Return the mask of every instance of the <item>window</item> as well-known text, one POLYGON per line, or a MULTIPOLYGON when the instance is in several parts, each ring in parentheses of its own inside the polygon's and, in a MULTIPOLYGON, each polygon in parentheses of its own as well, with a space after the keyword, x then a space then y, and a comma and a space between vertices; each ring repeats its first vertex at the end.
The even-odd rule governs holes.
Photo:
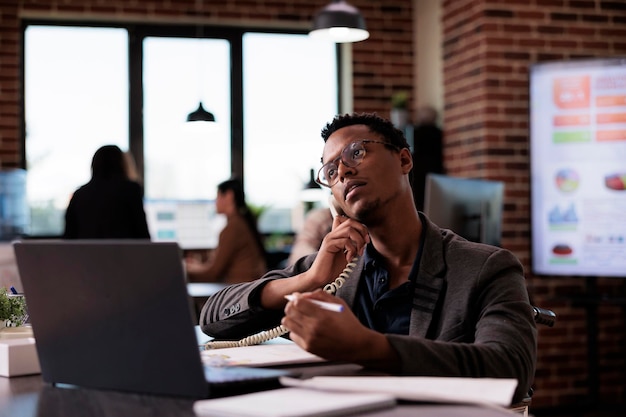
POLYGON ((260 223, 260 229, 293 230, 292 217, 302 217, 303 208, 300 197, 304 185, 309 181, 310 169, 318 170, 324 143, 320 136, 321 129, 337 112, 338 97, 336 51, 323 41, 315 41, 304 35, 261 34, 245 34, 243 43, 244 75, 244 130, 245 134, 244 149, 246 188, 247 199, 254 204, 267 207, 269 224, 260 223))
POLYGON ((127 34, 125 30, 110 28, 79 28, 40 26, 30 26, 25 33, 25 113, 26 139, 25 143, 27 178, 27 197, 31 212, 30 234, 37 235, 60 234, 64 225, 63 214, 73 191, 80 185, 88 181, 91 175, 90 168, 92 155, 103 144, 116 144, 124 150, 128 148, 128 89, 127 34))
POLYGON ((150 198, 184 199, 215 198, 217 185, 231 175, 230 126, 230 46, 228 41, 221 39, 163 38, 149 37, 144 40, 143 86, 144 92, 144 138, 145 196, 150 198), (205 108, 216 116, 216 124, 200 122, 186 123, 186 115, 197 108, 201 100, 205 108))
POLYGON ((265 33, 235 29, 206 30, 204 39, 194 38, 194 28, 166 26, 97 27, 60 26, 32 24, 26 26, 24 40, 25 60, 24 75, 25 97, 25 166, 28 170, 27 198, 31 209, 31 235, 59 235, 64 227, 63 214, 73 191, 89 180, 91 156, 103 144, 116 144, 124 150, 139 149, 135 156, 143 178, 146 197, 151 199, 204 200, 214 198, 217 184, 236 172, 243 176, 248 202, 257 207, 264 207, 273 220, 265 223, 267 232, 291 230, 293 217, 302 217, 301 190, 309 178, 309 170, 318 168, 323 145, 319 131, 338 111, 338 61, 336 44, 314 40, 303 34, 265 33), (186 123, 186 115, 198 107, 199 102, 215 115, 217 123, 186 123), (139 97, 142 104, 137 112, 131 103, 139 97), (138 61, 142 80, 133 76, 138 61), (140 39, 139 47, 133 46, 132 39, 140 39))

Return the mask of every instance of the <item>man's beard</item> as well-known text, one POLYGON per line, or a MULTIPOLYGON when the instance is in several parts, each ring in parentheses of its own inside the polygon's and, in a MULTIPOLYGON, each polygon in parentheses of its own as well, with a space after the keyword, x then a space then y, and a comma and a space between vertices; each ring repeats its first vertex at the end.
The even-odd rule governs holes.
POLYGON ((401 192, 397 192, 392 195, 386 196, 383 200, 383 197, 378 197, 373 200, 365 202, 363 206, 357 209, 354 215, 354 219, 367 226, 368 227, 376 226, 384 222, 385 218, 388 214, 385 209, 386 203, 400 197, 401 192))
POLYGON ((369 227, 374 226, 381 221, 381 210, 382 202, 380 198, 378 198, 365 204, 361 207, 358 210, 355 214, 355 219, 361 223, 369 227))

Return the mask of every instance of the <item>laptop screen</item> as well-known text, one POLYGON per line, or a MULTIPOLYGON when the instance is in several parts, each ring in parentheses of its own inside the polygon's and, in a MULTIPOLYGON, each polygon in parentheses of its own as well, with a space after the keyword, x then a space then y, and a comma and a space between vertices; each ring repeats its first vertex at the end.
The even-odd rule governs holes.
POLYGON ((94 388, 196 397, 208 397, 208 387, 202 366, 192 317, 190 300, 187 294, 180 247, 175 243, 136 241, 34 241, 14 242, 15 254, 33 329, 43 377, 46 382, 69 384, 94 388))

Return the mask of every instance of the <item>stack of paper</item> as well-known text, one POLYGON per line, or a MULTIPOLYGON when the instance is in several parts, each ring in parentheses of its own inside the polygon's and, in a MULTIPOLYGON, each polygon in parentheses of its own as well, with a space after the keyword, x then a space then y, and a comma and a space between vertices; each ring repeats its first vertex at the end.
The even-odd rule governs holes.
POLYGON ((14 338, 0 339, 0 376, 7 377, 18 376, 32 374, 37 374, 41 372, 35 342, 35 338, 14 338))
POLYGON ((494 405, 506 407, 510 405, 517 385, 517 380, 508 378, 466 378, 444 377, 375 376, 371 377, 365 376, 346 377, 342 376, 318 376, 308 379, 299 379, 280 377, 281 385, 322 390, 331 390, 335 392, 384 393, 401 400, 428 402, 478 404, 483 405, 494 405))
POLYGON ((364 393, 339 393, 328 391, 320 391, 303 388, 285 388, 231 397, 196 401, 194 405, 194 412, 200 416, 231 417, 323 417, 361 413, 383 408, 389 408, 395 406, 395 400, 392 395, 364 393))
POLYGON ((396 400, 453 404, 475 404, 483 407, 500 409, 510 406, 517 383, 516 379, 472 378, 432 377, 415 377, 359 376, 353 377, 335 376, 320 376, 307 379, 280 378, 281 384, 290 388, 267 391, 225 398, 196 401, 194 408, 198 416, 281 417, 329 416, 342 415, 385 407, 392 407, 396 400))

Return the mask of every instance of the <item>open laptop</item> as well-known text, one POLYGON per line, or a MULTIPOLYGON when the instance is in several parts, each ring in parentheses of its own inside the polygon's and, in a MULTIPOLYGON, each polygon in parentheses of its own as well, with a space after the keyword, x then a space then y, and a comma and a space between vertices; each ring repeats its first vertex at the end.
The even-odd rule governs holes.
POLYGON ((198 398, 217 397, 279 386, 278 378, 290 373, 283 370, 264 368, 232 367, 214 368, 203 366, 187 293, 181 251, 176 243, 140 241, 78 241, 33 240, 13 243, 15 254, 32 325, 44 382, 92 388, 198 398))

